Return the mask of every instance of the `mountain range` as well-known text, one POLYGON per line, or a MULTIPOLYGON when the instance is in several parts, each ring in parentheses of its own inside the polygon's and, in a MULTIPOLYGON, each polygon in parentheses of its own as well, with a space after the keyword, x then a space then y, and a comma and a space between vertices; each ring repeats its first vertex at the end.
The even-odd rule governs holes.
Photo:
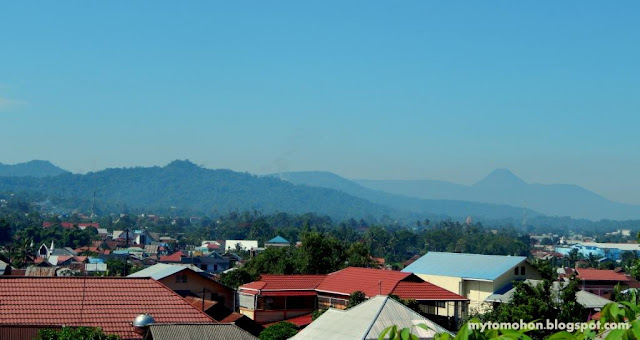
POLYGON ((481 180, 471 185, 463 185, 443 181, 425 180, 354 180, 354 182, 368 188, 391 193, 426 199, 440 199, 461 200, 497 204, 506 204, 528 208, 549 216, 567 216, 595 220, 606 219, 627 220, 640 218, 640 206, 615 202, 582 187, 568 184, 548 184, 528 183, 506 169, 497 169, 481 180))
POLYGON ((33 161, 12 166, 0 164, 0 192, 17 192, 36 193, 51 197, 91 201, 95 191, 97 203, 143 209, 165 209, 209 214, 222 213, 232 210, 259 210, 267 213, 279 211, 297 213, 313 212, 330 216, 337 219, 352 218, 378 218, 389 216, 397 219, 448 218, 464 219, 467 215, 480 220, 508 219, 518 221, 525 215, 531 217, 546 215, 593 219, 639 219, 640 207, 611 201, 593 192, 575 185, 555 184, 551 185, 528 183, 505 169, 498 169, 473 185, 465 185, 433 180, 350 180, 329 172, 291 172, 260 176, 228 170, 214 170, 200 167, 188 161, 175 161, 163 167, 142 167, 109 169, 83 174, 73 174, 46 161, 33 161))

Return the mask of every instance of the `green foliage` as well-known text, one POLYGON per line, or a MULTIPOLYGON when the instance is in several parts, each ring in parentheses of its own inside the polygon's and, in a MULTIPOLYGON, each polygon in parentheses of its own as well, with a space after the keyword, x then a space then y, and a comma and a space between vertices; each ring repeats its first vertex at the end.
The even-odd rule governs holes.
POLYGON ((246 283, 254 281, 257 279, 257 275, 252 274, 243 267, 241 267, 225 273, 220 274, 219 281, 223 284, 229 287, 236 289, 240 286, 246 283))
POLYGON ((295 324, 288 322, 284 321, 272 325, 266 328, 260 333, 259 338, 261 340, 285 340, 297 334, 297 328, 295 324))
POLYGON ((74 340, 78 339, 89 340, 117 340, 120 338, 115 335, 108 335, 103 332, 102 329, 94 327, 64 327, 60 330, 54 329, 43 329, 38 331, 38 334, 35 340, 74 340))
POLYGON ((405 328, 400 328, 396 325, 389 326, 382 331, 378 337, 378 340, 388 339, 391 340, 419 340, 420 338, 416 335, 412 333, 414 327, 421 328, 425 330, 431 330, 428 326, 422 323, 405 328))
POLYGON ((477 319, 472 319, 463 325, 455 336, 452 336, 448 333, 440 333, 435 335, 434 340, 486 340, 490 339, 503 340, 532 340, 526 333, 530 331, 526 329, 515 330, 503 329, 499 330, 489 329, 481 330, 480 327, 472 327, 473 324, 480 325, 481 321, 477 319))
POLYGON ((108 276, 126 276, 132 273, 132 268, 133 268, 132 264, 127 261, 124 261, 117 258, 111 258, 106 261, 108 273, 108 276))
MULTIPOLYGON (((579 289, 578 282, 575 278, 571 278, 566 286, 562 287, 558 292, 552 289, 552 281, 544 280, 537 284, 531 284, 524 282, 515 283, 515 289, 510 301, 502 304, 487 313, 477 316, 484 321, 501 322, 511 323, 523 321, 530 322, 537 320, 557 320, 560 322, 581 322, 586 320, 588 314, 585 308, 576 301, 576 294, 579 289)), ((532 332, 535 337, 540 338, 549 335, 551 331, 537 330, 532 332)))
POLYGON ((366 299, 366 295, 361 291, 356 291, 352 293, 349 295, 348 308, 351 308, 365 301, 366 299))

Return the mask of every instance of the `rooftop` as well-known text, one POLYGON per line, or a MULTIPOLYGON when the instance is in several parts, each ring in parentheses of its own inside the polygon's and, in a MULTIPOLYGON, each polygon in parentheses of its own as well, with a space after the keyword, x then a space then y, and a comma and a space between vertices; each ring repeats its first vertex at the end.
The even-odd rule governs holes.
POLYGON ((443 276, 460 277, 470 279, 494 280, 517 265, 526 260, 526 257, 518 256, 487 255, 460 253, 434 252, 429 252, 402 270, 402 272, 443 276))
POLYGON ((214 323, 215 321, 205 314, 194 308, 185 300, 165 286, 155 280, 138 278, 64 277, 52 277, 48 278, 36 277, 6 277, 0 279, 0 324, 58 325, 100 327, 108 334, 115 334, 124 339, 141 339, 130 324, 136 316, 146 313, 151 314, 157 323, 214 323))
POLYGON ((263 274, 258 281, 251 282, 241 286, 240 289, 258 290, 262 291, 279 290, 314 290, 325 279, 326 275, 281 275, 263 274))
POLYGON ((419 300, 467 300, 466 298, 433 284, 425 281, 410 273, 386 270, 354 267, 349 267, 342 270, 329 274, 317 288, 317 291, 348 295, 356 291, 362 291, 368 297, 393 294, 405 298, 409 298, 419 300))
POLYGON ((151 337, 155 340, 197 339, 214 339, 237 340, 256 340, 257 338, 241 328, 232 324, 210 324, 206 325, 200 324, 155 324, 150 326, 151 337))
POLYGON ((578 268, 576 270, 578 274, 578 278, 582 280, 593 281, 631 281, 628 277, 621 273, 616 272, 612 270, 588 269, 578 268))
POLYGON ((277 236, 266 242, 267 243, 278 243, 289 244, 290 242, 284 238, 280 236, 277 236))
POLYGON ((155 280, 160 280, 164 278, 175 274, 184 270, 190 269, 199 272, 203 271, 194 266, 188 267, 180 265, 166 264, 162 263, 158 263, 154 265, 129 275, 127 277, 133 277, 142 278, 149 277, 155 280))
POLYGON ((336 340, 359 339, 378 339, 378 335, 388 326, 397 325, 401 328, 408 327, 424 322, 431 330, 427 331, 416 327, 413 328, 413 333, 421 338, 433 338, 435 333, 448 332, 437 324, 417 313, 400 303, 386 296, 376 296, 348 310, 329 309, 318 318, 291 339, 319 340, 330 339, 336 340))

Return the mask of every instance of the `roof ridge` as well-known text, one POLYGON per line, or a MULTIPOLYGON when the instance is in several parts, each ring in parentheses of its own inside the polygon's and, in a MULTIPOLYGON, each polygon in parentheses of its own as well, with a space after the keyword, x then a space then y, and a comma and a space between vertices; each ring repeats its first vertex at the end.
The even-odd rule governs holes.
POLYGON ((378 311, 363 335, 362 340, 366 340, 367 336, 373 327, 376 322, 389 299, 389 296, 387 295, 383 298, 385 299, 381 305, 378 311))

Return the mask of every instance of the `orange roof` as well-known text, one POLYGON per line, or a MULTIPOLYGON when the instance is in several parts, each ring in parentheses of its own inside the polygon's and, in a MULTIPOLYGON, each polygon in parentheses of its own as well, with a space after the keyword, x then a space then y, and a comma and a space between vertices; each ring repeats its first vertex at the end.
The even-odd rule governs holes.
POLYGON ((149 313, 157 323, 215 323, 213 319, 192 306, 185 300, 164 285, 154 280, 146 278, 54 277, 47 278, 35 277, 1 277, 0 282, 0 324, 62 325, 75 326, 101 327, 106 333, 118 335, 123 339, 141 339, 130 324, 138 314, 149 313))
POLYGON ((280 275, 264 274, 260 276, 260 280, 249 283, 241 286, 240 289, 246 289, 266 291, 273 290, 313 290, 325 279, 326 275, 280 275))
POLYGON ((170 255, 165 256, 161 256, 159 261, 162 262, 179 262, 181 261, 181 257, 187 256, 187 254, 182 251, 177 251, 170 255))
POLYGON ((628 277, 621 273, 618 273, 612 270, 590 269, 576 269, 578 276, 579 280, 594 281, 631 281, 628 277))
POLYGON ((310 324, 312 321, 312 314, 303 314, 305 315, 297 316, 292 318, 279 321, 270 323, 264 324, 264 327, 268 327, 268 326, 276 324, 280 322, 289 322, 294 324, 299 327, 305 326, 310 324))

